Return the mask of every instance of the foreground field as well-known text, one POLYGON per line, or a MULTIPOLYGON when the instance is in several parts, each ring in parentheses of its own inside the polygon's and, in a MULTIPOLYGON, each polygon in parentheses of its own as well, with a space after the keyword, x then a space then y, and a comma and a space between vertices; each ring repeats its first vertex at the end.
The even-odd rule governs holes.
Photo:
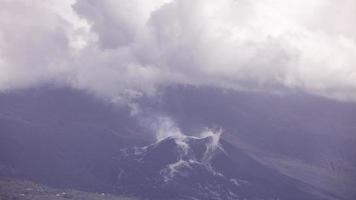
POLYGON ((29 181, 23 181, 6 179, 2 179, 0 182, 0 200, 63 200, 67 199, 74 200, 136 200, 133 198, 129 198, 104 194, 92 193, 74 190, 66 190, 56 189, 52 188, 29 181))

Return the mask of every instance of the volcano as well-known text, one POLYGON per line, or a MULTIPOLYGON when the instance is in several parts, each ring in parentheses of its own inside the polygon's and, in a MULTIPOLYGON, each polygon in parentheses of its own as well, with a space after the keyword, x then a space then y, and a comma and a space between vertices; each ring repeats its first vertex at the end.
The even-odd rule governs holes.
POLYGON ((201 138, 188 136, 172 137, 168 137, 148 146, 122 149, 117 159, 119 164, 117 172, 117 180, 115 184, 115 193, 138 196, 148 199, 202 199, 206 200, 271 199, 311 200, 322 199, 316 195, 311 187, 286 176, 259 163, 240 149, 231 145, 225 141, 219 141, 219 135, 213 135, 201 138))

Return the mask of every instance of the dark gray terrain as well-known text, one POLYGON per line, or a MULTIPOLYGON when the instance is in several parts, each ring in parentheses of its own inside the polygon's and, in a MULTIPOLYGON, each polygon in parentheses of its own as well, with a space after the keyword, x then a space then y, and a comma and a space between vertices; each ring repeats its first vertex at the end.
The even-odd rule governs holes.
POLYGON ((169 137, 149 146, 138 148, 124 149, 119 157, 118 179, 116 192, 127 194, 139 194, 143 197, 154 199, 185 199, 224 200, 247 199, 255 200, 262 199, 272 199, 311 200, 324 199, 323 194, 313 195, 310 193, 313 189, 312 187, 292 179, 277 172, 277 171, 264 166, 259 163, 239 149, 224 141, 218 144, 214 144, 214 138, 211 136, 201 138, 187 136, 177 138, 173 137, 169 137))
POLYGON ((223 138, 242 149, 261 163, 277 170, 286 175, 337 195, 339 199, 356 199, 356 144, 356 104, 331 100, 298 92, 287 92, 283 95, 276 95, 259 93, 222 91, 214 88, 199 88, 178 86, 166 90, 162 94, 160 100, 149 103, 149 108, 173 117, 183 131, 193 135, 198 132, 204 127, 220 128, 224 130, 223 138))
POLYGON ((304 94, 296 93, 283 96, 243 92, 221 91, 209 88, 179 87, 162 89, 156 98, 144 97, 136 100, 137 105, 142 109, 144 118, 151 116, 170 116, 184 133, 190 136, 196 136, 206 127, 223 130, 223 134, 218 148, 209 153, 209 159, 203 156, 207 150, 208 138, 185 137, 184 142, 188 150, 182 153, 181 139, 167 138, 155 143, 154 133, 142 123, 141 117, 132 115, 128 106, 116 105, 82 91, 65 88, 44 87, 0 94, 0 176, 18 179, 25 179, 57 188, 67 188, 92 192, 121 194, 153 199, 275 199, 295 200, 332 199, 352 200, 356 198, 356 128, 356 103, 344 103, 304 94))
POLYGON ((41 88, 0 95, 0 176, 7 176, 25 178, 52 186, 57 187, 73 188, 104 192, 110 190, 113 181, 111 160, 121 149, 129 146, 145 144, 140 134, 147 135, 145 129, 140 128, 137 121, 130 117, 128 108, 111 106, 111 104, 79 91, 67 89, 58 89, 41 88))

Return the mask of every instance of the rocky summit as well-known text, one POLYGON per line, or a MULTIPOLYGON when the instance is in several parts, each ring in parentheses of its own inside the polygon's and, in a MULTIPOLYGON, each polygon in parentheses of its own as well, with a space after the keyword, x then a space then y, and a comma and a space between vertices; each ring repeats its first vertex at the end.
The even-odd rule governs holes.
POLYGON ((116 193, 139 196, 151 199, 199 199, 210 200, 267 199, 294 199, 298 200, 309 199, 320 199, 315 195, 311 194, 312 188, 266 167, 259 163, 239 149, 231 145, 225 141, 220 141, 217 135, 206 136, 201 138, 188 136, 172 137, 168 137, 148 146, 123 149, 118 157, 117 181, 114 189, 116 193))

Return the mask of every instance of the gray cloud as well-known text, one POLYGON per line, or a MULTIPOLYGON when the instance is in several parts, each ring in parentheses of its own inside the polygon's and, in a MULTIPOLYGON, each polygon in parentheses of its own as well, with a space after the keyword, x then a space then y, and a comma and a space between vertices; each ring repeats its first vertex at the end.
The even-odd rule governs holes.
POLYGON ((301 90, 311 93, 344 100, 356 100, 356 31, 354 27, 356 20, 356 6, 352 0, 293 0, 288 2, 281 0, 264 0, 256 2, 245 0, 156 0, 152 1, 138 0, 129 1, 119 0, 105 0, 101 1, 87 0, 46 1, 36 0, 0 0, 0 89, 4 90, 22 87, 29 87, 43 82, 54 81, 90 90, 98 94, 119 99, 145 94, 154 94, 158 86, 180 83, 181 84, 205 85, 236 89, 267 90, 277 90, 281 88, 289 88, 301 90))
POLYGON ((12 1, 2 0, 0 8, 0 89, 7 89, 17 87, 25 87, 33 84, 36 82, 49 78, 54 78, 61 74, 61 63, 66 60, 69 49, 67 36, 65 32, 67 28, 66 23, 62 18, 53 14, 46 6, 28 1, 12 1))

